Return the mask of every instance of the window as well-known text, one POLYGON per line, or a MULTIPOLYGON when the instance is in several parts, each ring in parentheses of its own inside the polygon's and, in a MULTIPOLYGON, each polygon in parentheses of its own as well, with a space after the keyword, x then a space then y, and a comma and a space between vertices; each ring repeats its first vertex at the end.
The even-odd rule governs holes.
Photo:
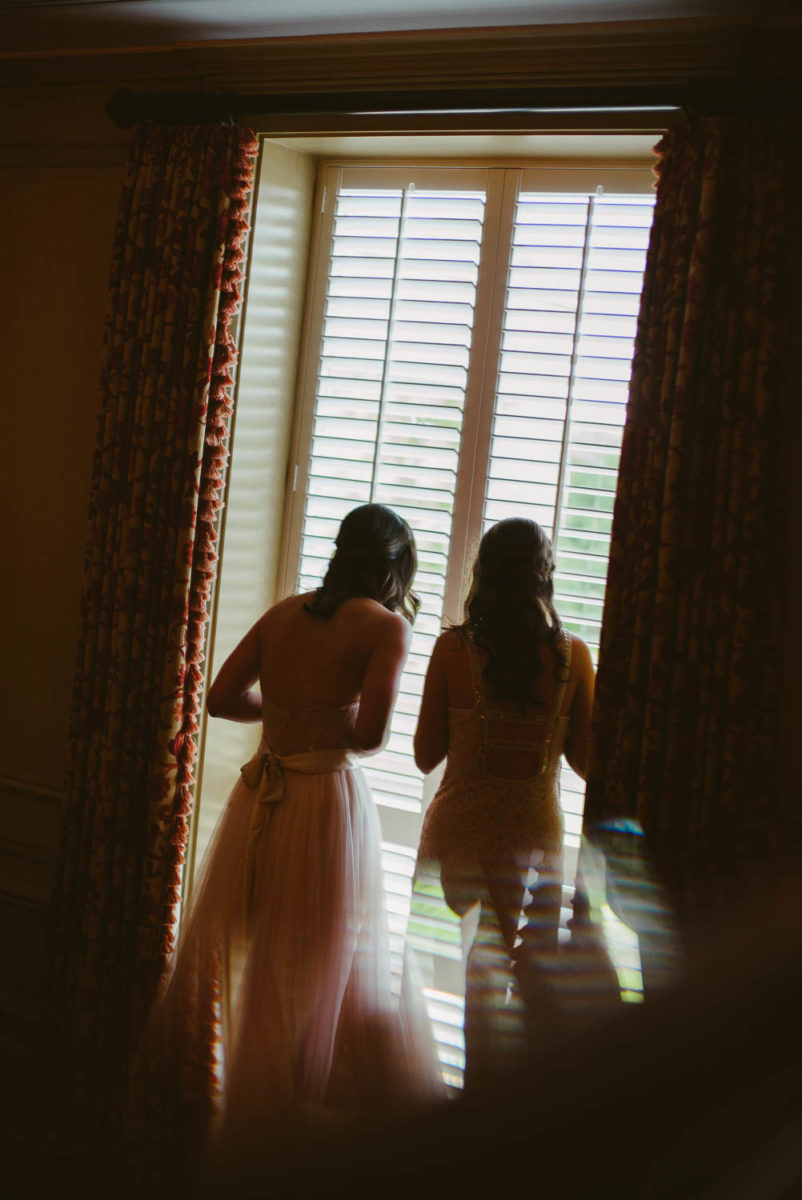
MULTIPOLYGON (((634 330, 653 200, 649 135, 548 135, 487 138, 474 152, 516 155, 503 162, 442 162, 443 139, 354 139, 346 149, 362 159, 331 161, 344 148, 298 138, 264 143, 253 226, 232 454, 209 668, 212 676, 243 633, 277 597, 318 582, 339 519, 350 507, 373 496, 405 512, 416 532, 422 565, 416 585, 424 600, 388 748, 368 766, 383 825, 385 882, 397 967, 400 963, 421 814, 438 780, 420 778, 409 753, 426 663, 443 618, 459 618, 472 551, 485 525, 510 511, 528 512, 550 529, 556 538, 558 607, 567 626, 594 647, 598 643, 611 513, 634 330), (409 166, 370 159, 389 150, 409 155, 409 166), (320 169, 314 155, 330 157, 320 169)), ((458 1085, 462 1059, 462 947, 460 926, 449 912, 417 901, 409 927, 432 952, 429 998, 446 1073, 458 1085)), ((205 724, 188 887, 241 763, 252 755, 258 735, 251 726, 213 721, 205 724)), ((582 785, 564 769, 567 881, 580 832, 582 785)), ((636 991, 638 955, 622 930, 621 978, 636 991)))
MULTIPOLYGON (((416 589, 423 599, 388 745, 366 769, 382 816, 387 901, 398 965, 409 912, 409 893, 422 812, 437 779, 422 780, 412 761, 412 739, 428 657, 444 618, 459 619, 472 552, 485 526, 510 514, 531 516, 546 527, 556 544, 556 604, 567 628, 598 647, 612 511, 635 328, 653 203, 649 169, 340 165, 323 167, 296 427, 292 453, 280 592, 312 589, 322 576, 340 519, 355 505, 376 499, 406 516, 416 534, 420 565, 416 589)), ((437 968, 430 992, 444 1062, 458 1083, 460 1063, 461 932, 446 910, 415 912, 416 930, 434 948, 437 968)), ((562 782, 567 858, 578 845, 584 785, 565 766, 562 782)))

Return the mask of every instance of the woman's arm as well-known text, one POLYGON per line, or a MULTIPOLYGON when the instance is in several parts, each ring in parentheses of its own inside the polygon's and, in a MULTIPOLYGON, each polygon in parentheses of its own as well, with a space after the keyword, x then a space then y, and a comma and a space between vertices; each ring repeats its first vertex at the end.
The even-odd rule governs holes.
POLYGON ((446 675, 442 659, 444 646, 442 635, 435 644, 427 671, 418 721, 414 738, 415 765, 426 775, 445 758, 448 747, 448 696, 446 675))
POLYGON ((407 621, 399 615, 391 614, 389 620, 383 620, 380 635, 371 653, 362 683, 359 706, 354 731, 354 749, 363 753, 371 753, 381 748, 385 740, 411 638, 411 629, 407 621))
POLYGON ((570 711, 568 732, 564 749, 565 756, 573 770, 584 780, 586 776, 587 756, 593 705, 595 674, 589 650, 585 643, 577 637, 573 636, 571 667, 576 680, 574 695, 570 711))
POLYGON ((209 689, 206 699, 206 709, 211 716, 242 722, 256 722, 262 719, 262 704, 260 692, 252 687, 259 677, 260 655, 258 624, 251 628, 225 661, 209 689))

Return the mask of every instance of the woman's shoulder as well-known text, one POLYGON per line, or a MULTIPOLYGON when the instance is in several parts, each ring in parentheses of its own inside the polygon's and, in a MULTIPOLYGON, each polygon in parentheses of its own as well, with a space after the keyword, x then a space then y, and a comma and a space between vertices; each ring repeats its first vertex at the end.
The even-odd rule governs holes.
POLYGON ((463 676, 470 677, 470 669, 467 663, 470 643, 467 635, 462 628, 447 628, 440 634, 435 643, 430 658, 430 670, 450 680, 450 687, 463 676))
POLYGON ((468 638, 462 629, 453 627, 445 630, 439 635, 435 642, 430 655, 430 666, 434 669, 449 673, 453 664, 457 664, 468 647, 468 638))
POLYGON ((590 650, 584 639, 563 629, 563 633, 570 656, 569 675, 574 677, 594 670, 590 650))
POLYGON ((408 624, 400 612, 390 610, 373 598, 360 596, 346 598, 337 608, 335 616, 340 615, 344 621, 367 622, 392 628, 396 623, 408 624))
POLYGON ((351 597, 343 602, 333 616, 334 628, 342 631, 344 636, 356 637, 361 641, 365 639, 375 645, 395 644, 407 646, 411 635, 411 628, 408 622, 400 612, 389 610, 377 601, 368 597, 351 597))
POLYGON ((257 623, 262 628, 268 627, 276 623, 280 623, 293 615, 297 611, 303 610, 304 605, 312 598, 312 593, 307 594, 293 594, 276 602, 267 609, 257 623))
POLYGON ((460 652, 469 649, 469 639, 465 630, 461 627, 449 627, 440 634, 434 646, 434 652, 440 655, 460 652))
MULTIPOLYGON (((329 621, 339 617, 349 620, 367 620, 402 619, 399 614, 391 613, 376 601, 367 597, 351 597, 341 602, 330 616, 323 619, 329 621)), ((267 609, 260 620, 269 622, 291 616, 301 612, 308 612, 308 607, 318 595, 316 591, 296 593, 278 601, 267 609)))
POLYGON ((306 593, 294 593, 274 603, 266 612, 266 616, 273 614, 278 615, 285 612, 290 612, 299 609, 303 609, 315 596, 316 592, 308 592, 306 593))
POLYGON ((577 635, 563 629, 562 635, 566 642, 571 647, 572 659, 575 654, 581 658, 586 657, 590 658, 590 651, 585 641, 577 635))

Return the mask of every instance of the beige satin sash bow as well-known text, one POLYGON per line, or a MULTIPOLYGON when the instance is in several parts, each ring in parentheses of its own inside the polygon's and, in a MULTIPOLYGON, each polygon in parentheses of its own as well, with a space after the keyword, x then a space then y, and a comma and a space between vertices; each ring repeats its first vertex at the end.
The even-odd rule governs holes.
POLYGON ((286 771, 308 774, 322 774, 353 769, 358 763, 358 757, 351 751, 343 749, 313 751, 295 755, 279 756, 262 740, 256 754, 240 768, 243 780, 253 795, 253 805, 247 837, 243 885, 243 909, 246 921, 250 912, 255 881, 257 849, 275 805, 282 801, 284 793, 284 775, 286 771))

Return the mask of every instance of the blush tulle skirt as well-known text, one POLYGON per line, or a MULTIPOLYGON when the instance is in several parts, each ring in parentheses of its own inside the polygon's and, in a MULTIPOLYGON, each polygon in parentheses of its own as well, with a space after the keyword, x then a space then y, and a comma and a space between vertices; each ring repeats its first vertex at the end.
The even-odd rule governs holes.
POLYGON ((409 980, 393 995, 381 873, 379 816, 359 766, 315 771, 307 756, 306 769, 280 769, 279 795, 259 804, 258 789, 241 776, 230 795, 185 912, 173 966, 152 1015, 139 1059, 138 1090, 154 1121, 196 1162, 201 1142, 223 1161, 252 1158, 300 1131, 430 1103, 444 1095, 422 996, 409 980))

